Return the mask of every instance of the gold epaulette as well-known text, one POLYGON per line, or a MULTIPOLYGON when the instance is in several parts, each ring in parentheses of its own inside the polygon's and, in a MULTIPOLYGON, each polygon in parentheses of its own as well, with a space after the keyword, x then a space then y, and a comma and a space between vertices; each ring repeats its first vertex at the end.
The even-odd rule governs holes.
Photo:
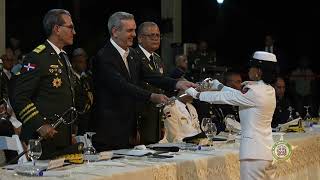
POLYGON ((43 51, 46 47, 44 44, 42 44, 38 46, 32 51, 38 53, 39 53, 43 51))

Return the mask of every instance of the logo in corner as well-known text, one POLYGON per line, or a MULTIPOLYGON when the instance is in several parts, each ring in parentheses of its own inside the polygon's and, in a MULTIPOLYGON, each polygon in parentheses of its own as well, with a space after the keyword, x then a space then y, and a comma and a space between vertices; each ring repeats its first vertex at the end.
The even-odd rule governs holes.
POLYGON ((291 145, 287 142, 283 140, 283 137, 281 137, 280 140, 275 143, 272 147, 272 154, 275 162, 276 161, 289 161, 291 156, 292 156, 292 149, 293 149, 291 145))

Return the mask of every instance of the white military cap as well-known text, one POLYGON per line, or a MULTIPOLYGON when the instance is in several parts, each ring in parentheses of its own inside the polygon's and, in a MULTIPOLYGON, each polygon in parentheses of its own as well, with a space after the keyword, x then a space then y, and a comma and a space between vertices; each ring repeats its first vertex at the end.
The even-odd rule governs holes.
POLYGON ((267 52, 263 51, 256 51, 253 55, 249 62, 249 67, 269 68, 272 68, 277 62, 276 56, 272 53, 267 52))
POLYGON ((272 53, 267 52, 263 51, 256 51, 253 56, 253 59, 260 61, 264 61, 277 62, 276 56, 272 53))

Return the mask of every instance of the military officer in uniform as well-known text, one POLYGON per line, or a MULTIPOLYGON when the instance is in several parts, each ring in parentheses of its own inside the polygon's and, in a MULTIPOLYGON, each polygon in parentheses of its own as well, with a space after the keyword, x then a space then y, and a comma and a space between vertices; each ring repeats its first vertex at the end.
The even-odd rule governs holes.
MULTIPOLYGON (((136 51, 138 56, 142 62, 142 67, 146 73, 156 73, 163 76, 164 70, 164 65, 159 55, 155 51, 159 49, 160 45, 160 31, 157 24, 153 22, 143 22, 138 28, 138 47, 136 47, 136 51)), ((142 103, 138 107, 137 105, 139 114, 138 115, 139 129, 141 137, 141 143, 146 144, 154 143, 159 141, 161 137, 162 112, 162 108, 158 108, 151 102, 146 103, 142 103)), ((164 94, 163 90, 152 85, 146 82, 141 82, 142 87, 147 90, 155 93, 164 94)))
MULTIPOLYGON (((165 131, 164 138, 159 142, 162 143, 181 143, 185 137, 189 137, 194 136, 200 133, 201 133, 197 112, 194 106, 191 104, 193 99, 191 96, 183 96, 172 103, 170 104, 165 106, 163 111, 165 115, 164 125, 165 127, 165 131)), ((184 94, 184 91, 180 91, 177 96, 184 94)))
POLYGON ((272 118, 276 105, 275 89, 269 84, 275 80, 276 63, 277 61, 274 54, 262 51, 258 51, 254 53, 253 58, 250 62, 250 68, 248 74, 251 81, 246 82, 242 90, 242 92, 223 85, 217 80, 212 81, 213 88, 222 91, 197 92, 194 88, 190 88, 185 92, 188 94, 203 101, 219 104, 227 104, 239 106, 239 113, 242 132, 241 131, 240 152, 240 174, 241 180, 273 179, 275 174, 275 169, 272 163, 273 158, 271 148, 273 144, 271 124, 272 118))
MULTIPOLYGON (((71 65, 62 47, 73 44, 73 37, 75 34, 74 26, 69 12, 62 9, 52 9, 44 16, 43 25, 47 38, 45 42, 37 47, 25 57, 22 68, 19 73, 12 78, 12 85, 10 89, 10 100, 16 113, 23 124, 21 135, 21 140, 28 144, 28 140, 38 138, 39 136, 44 137, 45 140, 41 142, 43 148, 41 158, 46 159, 51 158, 53 154, 63 149, 71 144, 71 127, 63 124, 54 129, 51 125, 56 118, 53 118, 55 114, 60 115, 68 109, 73 106, 74 102, 73 86, 71 80, 71 65)), ((65 117, 67 121, 70 118, 65 117)))
POLYGON ((72 59, 71 61, 73 69, 75 85, 75 99, 76 109, 83 113, 78 115, 77 126, 75 133, 81 135, 82 135, 86 132, 90 131, 89 127, 89 123, 91 119, 91 114, 93 102, 93 88, 92 79, 90 75, 86 72, 87 70, 87 59, 88 61, 87 53, 82 48, 78 48, 73 51, 72 55, 72 59))

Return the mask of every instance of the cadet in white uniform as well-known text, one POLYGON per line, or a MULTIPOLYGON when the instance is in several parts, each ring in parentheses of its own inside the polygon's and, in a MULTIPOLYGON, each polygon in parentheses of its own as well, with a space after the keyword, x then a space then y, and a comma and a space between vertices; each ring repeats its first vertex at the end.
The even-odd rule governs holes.
POLYGON ((164 138, 159 142, 162 143, 177 143, 182 142, 184 137, 190 137, 198 134, 201 133, 198 117, 197 111, 191 103, 193 98, 190 96, 183 96, 183 97, 178 100, 177 100, 172 104, 165 106, 163 111, 165 116, 164 123, 165 131, 164 138))
POLYGON ((274 78, 275 74, 274 71, 277 60, 275 55, 271 53, 260 51, 254 53, 253 58, 250 62, 249 77, 251 81, 247 81, 241 91, 236 90, 222 85, 218 80, 213 80, 211 83, 214 88, 222 91, 216 91, 198 92, 192 88, 187 89, 186 93, 203 101, 219 104, 228 104, 236 106, 239 106, 239 114, 241 122, 241 127, 242 131, 240 145, 240 172, 241 180, 248 180, 273 179, 275 172, 275 168, 272 164, 272 153, 271 148, 273 144, 271 123, 276 104, 275 89, 270 85, 274 78))

